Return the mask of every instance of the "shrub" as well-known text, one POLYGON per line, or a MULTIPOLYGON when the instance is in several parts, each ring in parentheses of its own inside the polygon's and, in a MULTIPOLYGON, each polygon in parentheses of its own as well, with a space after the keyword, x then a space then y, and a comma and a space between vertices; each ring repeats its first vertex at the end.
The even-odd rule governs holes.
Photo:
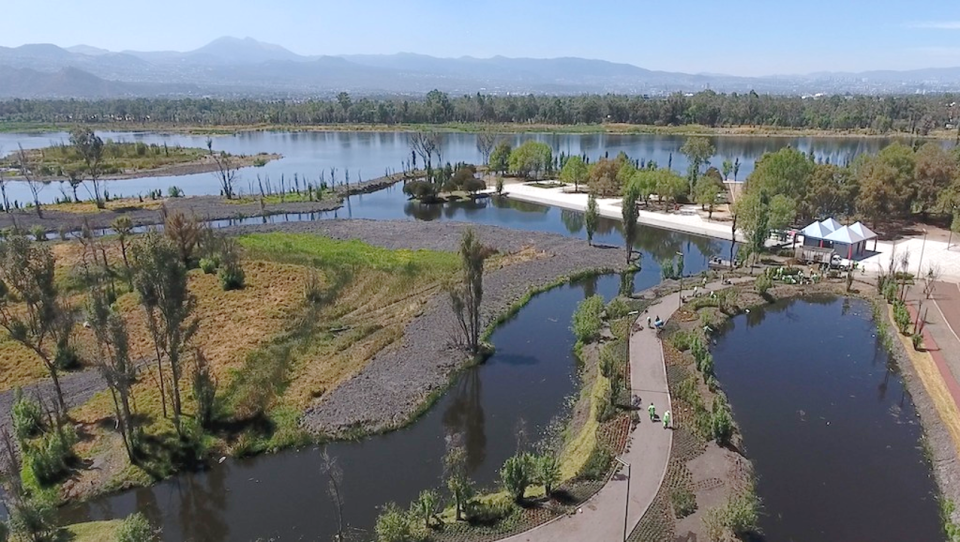
POLYGON ((696 498, 693 492, 685 485, 674 489, 671 493, 671 501, 676 518, 684 518, 694 513, 697 508, 696 498))
POLYGON ((515 513, 518 509, 513 499, 502 495, 496 496, 486 501, 477 499, 469 502, 467 508, 468 521, 473 525, 480 525, 491 526, 499 523, 502 525, 503 521, 515 513))
POLYGON ((52 492, 40 492, 36 495, 28 497, 10 510, 9 524, 11 532, 22 536, 15 539, 44 540, 52 539, 56 528, 56 515, 57 511, 52 492))
POLYGON ((721 394, 713 402, 711 421, 712 436, 718 445, 725 446, 729 444, 734 430, 732 417, 729 405, 721 394))
POLYGON ((717 541, 735 539, 742 539, 749 535, 758 531, 758 524, 760 508, 760 503, 754 492, 750 492, 732 497, 724 505, 708 510, 704 516, 703 522, 709 539, 717 541))
POLYGON ((222 288, 225 291, 235 290, 244 288, 245 282, 245 274, 238 261, 229 265, 225 264, 219 269, 217 274, 222 288))
POLYGON ((73 455, 72 447, 76 440, 76 436, 71 427, 65 427, 57 431, 51 431, 42 435, 38 440, 25 448, 25 461, 29 466, 31 471, 40 485, 45 486, 57 481, 67 469, 67 462, 73 455))
POLYGON ((423 523, 424 527, 430 527, 431 520, 439 513, 440 497, 435 490, 423 490, 419 495, 417 499, 411 504, 411 508, 408 514, 412 517, 418 518, 423 523))
POLYGON ((496 180, 496 184, 495 185, 496 189, 496 193, 501 196, 504 188, 504 183, 503 178, 498 176, 496 180))
POLYGON ((770 277, 766 274, 762 274, 756 278, 754 286, 756 291, 761 295, 764 295, 772 286, 772 281, 770 277))
POLYGON ((184 196, 182 189, 175 185, 171 185, 168 189, 168 196, 171 198, 178 198, 184 196))
POLYGON ((911 318, 905 304, 901 301, 897 300, 894 304, 893 309, 894 322, 899 330, 902 334, 907 334, 911 323, 911 318))
POLYGON ((44 227, 38 224, 33 226, 30 230, 31 234, 36 240, 40 242, 47 241, 47 236, 46 231, 44 227))
POLYGON ((415 531, 408 515, 395 504, 392 502, 386 505, 376 521, 375 530, 378 542, 409 542, 421 539, 415 537, 415 531))
POLYGON ((916 351, 921 351, 923 343, 923 339, 922 334, 918 333, 914 333, 911 337, 912 342, 913 346, 916 351))
POLYGON ((509 492, 518 503, 523 500, 527 486, 530 485, 534 473, 533 457, 528 454, 517 454, 507 459, 500 471, 500 476, 502 484, 505 490, 509 492))
POLYGON ((214 259, 206 258, 201 258, 199 262, 199 266, 204 274, 214 274, 217 270, 217 264, 214 259))
POLYGON ((42 426, 42 413, 39 405, 25 396, 20 388, 16 388, 15 393, 15 399, 12 410, 12 422, 14 427, 14 431, 18 441, 23 442, 27 439, 37 435, 40 431, 42 426))
POLYGON ((59 369, 68 370, 79 368, 81 364, 81 360, 78 352, 72 345, 66 344, 68 345, 58 346, 58 347, 55 353, 54 363, 59 369))
POLYGON ((535 465, 535 478, 536 482, 544 486, 546 495, 550 497, 555 486, 560 480, 561 475, 559 462, 556 457, 549 453, 536 457, 535 465))
POLYGON ((115 536, 115 542, 151 542, 157 540, 156 532, 145 516, 141 512, 136 512, 123 520, 117 530, 115 536))
POLYGON ((677 350, 683 352, 691 349, 695 341, 699 341, 699 339, 692 331, 678 331, 670 337, 670 341, 677 350))
POLYGON ((607 304, 606 311, 609 318, 614 319, 618 319, 626 316, 630 312, 630 308, 626 301, 619 297, 617 297, 607 304))
POLYGON ((586 299, 580 303, 573 316, 573 330, 578 340, 585 343, 596 340, 599 336, 600 331, 602 327, 602 321, 601 316, 604 309, 604 301, 601 295, 595 295, 586 299))
POLYGON ((403 193, 413 199, 417 199, 421 201, 430 201, 436 198, 437 192, 436 184, 426 181, 408 181, 403 188, 403 193))
POLYGON ((582 468, 579 474, 580 477, 589 480, 599 480, 605 477, 611 466, 613 459, 613 454, 606 446, 598 445, 593 451, 587 461, 582 468))

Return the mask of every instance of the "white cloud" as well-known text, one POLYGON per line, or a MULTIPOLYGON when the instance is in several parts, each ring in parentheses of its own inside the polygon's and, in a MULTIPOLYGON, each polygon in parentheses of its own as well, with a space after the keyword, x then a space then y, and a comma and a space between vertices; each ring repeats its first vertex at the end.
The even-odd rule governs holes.
POLYGON ((924 21, 909 23, 907 27, 914 28, 929 29, 952 30, 960 30, 960 21, 924 21))

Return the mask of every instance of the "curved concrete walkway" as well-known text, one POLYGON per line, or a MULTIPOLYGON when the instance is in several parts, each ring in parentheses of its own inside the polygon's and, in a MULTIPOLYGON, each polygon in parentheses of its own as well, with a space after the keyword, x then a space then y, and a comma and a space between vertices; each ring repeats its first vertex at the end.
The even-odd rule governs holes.
MULTIPOLYGON (((641 421, 633 430, 628 441, 628 450, 618 458, 631 466, 629 505, 626 515, 627 535, 633 530, 653 501, 659 489, 667 468, 672 444, 672 430, 663 429, 662 422, 650 422, 646 409, 652 401, 659 415, 671 408, 661 341, 654 330, 646 328, 646 316, 668 320, 679 307, 679 292, 662 298, 638 319, 645 329, 631 333, 630 343, 631 385, 633 394, 639 396, 642 403, 641 421)), ((579 514, 565 516, 523 533, 504 539, 510 542, 596 541, 611 542, 623 540, 627 485, 626 468, 622 469, 591 499, 581 506, 579 514)), ((720 287, 719 282, 707 285, 708 290, 720 287)))

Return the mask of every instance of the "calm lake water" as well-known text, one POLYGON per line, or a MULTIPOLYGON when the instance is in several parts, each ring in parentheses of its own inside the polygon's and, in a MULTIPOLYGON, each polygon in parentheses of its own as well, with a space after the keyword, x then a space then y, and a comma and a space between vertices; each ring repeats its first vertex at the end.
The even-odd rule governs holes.
POLYGON ((914 405, 890 359, 877 340, 869 306, 865 301, 833 298, 805 299, 782 302, 734 318, 713 349, 717 376, 727 394, 744 438, 747 456, 753 461, 759 481, 757 489, 766 511, 760 523, 765 539, 772 542, 799 541, 944 541, 932 471, 921 450, 921 428, 914 405))
MULTIPOLYGON (((896 376, 885 372, 886 360, 874 345, 845 351, 854 340, 871 339, 869 322, 861 318, 832 318, 831 305, 810 307, 803 342, 789 334, 802 326, 773 327, 744 341, 743 317, 736 320, 717 348, 718 371, 744 431, 751 458, 757 457, 761 494, 772 517, 763 520, 771 541, 825 539, 824 532, 856 533, 841 540, 927 539, 930 509, 937 518, 929 471, 916 448, 919 429, 896 376), (778 393, 792 398, 793 379, 758 380, 751 370, 722 361, 784 350, 783 360, 816 352, 808 341, 830 343, 822 351, 861 370, 866 365, 884 379, 880 400, 874 381, 871 415, 854 419, 872 428, 878 423, 896 443, 896 454, 865 439, 831 451, 829 434, 797 445, 786 457, 808 453, 819 459, 801 463, 779 460, 763 448, 783 443, 779 434, 796 421, 782 416, 778 393), (885 536, 879 527, 847 531, 843 523, 815 523, 819 515, 843 511, 869 517, 884 527, 898 514, 880 506, 873 515, 857 502, 837 503, 814 490, 783 490, 785 502, 779 502, 770 482, 786 470, 792 484, 807 481, 808 469, 825 472, 874 464, 878 457, 887 459, 877 479, 850 484, 847 498, 867 503, 885 492, 904 506, 902 514, 917 526, 905 537, 885 536), (751 404, 741 385, 749 392, 770 395, 766 400, 751 404), (898 486, 880 475, 904 477, 898 486), (790 342, 763 343, 771 335, 790 342), (723 357, 724 348, 734 351, 733 357, 723 357), (820 322, 815 309, 827 311, 820 322), (807 505, 797 513, 798 500, 807 505)), ((481 485, 493 485, 501 462, 516 451, 515 429, 522 419, 534 441, 565 408, 565 400, 576 388, 570 319, 578 301, 595 292, 609 298, 617 292, 619 277, 604 277, 541 294, 491 337, 498 351, 485 365, 464 372, 434 407, 407 429, 354 442, 329 445, 344 471, 345 517, 352 528, 371 530, 380 505, 392 500, 405 505, 422 489, 439 486, 445 441, 453 434, 464 435, 473 476, 481 485)), ((140 509, 162 528, 164 540, 329 540, 335 531, 334 513, 319 471, 319 451, 314 448, 242 460, 229 459, 204 473, 185 474, 149 488, 133 490, 62 509, 61 518, 69 522, 121 517, 140 509)), ((241 187, 260 176, 305 175, 314 181, 335 166, 339 182, 349 169, 351 182, 379 176, 410 158, 406 133, 277 133, 267 132, 215 137, 215 147, 236 153, 277 152, 285 157, 262 168, 243 170, 241 187)), ((354 196, 335 212, 268 217, 269 222, 339 218, 458 220, 586 238, 581 214, 556 208, 498 199, 427 206, 407 201, 399 185, 374 193, 354 196)), ((665 164, 673 152, 673 169, 685 171, 681 137, 644 135, 575 135, 529 134, 509 136, 516 144, 525 139, 539 139, 568 154, 586 153, 592 158, 624 151, 632 156, 665 164)), ((762 153, 790 145, 837 164, 863 152, 876 152, 890 141, 875 139, 787 138, 718 138, 716 163, 740 157, 742 179, 762 153)), ((709 257, 728 254, 730 243, 642 226, 635 247, 643 252, 642 269, 633 280, 637 290, 660 282, 659 261, 683 253, 688 274, 705 269, 709 257)), ((176 184, 189 195, 217 193, 219 187, 212 173, 172 178, 148 178, 111 182, 110 193, 132 195, 176 184)), ((809 371, 806 377, 818 376, 817 385, 836 393, 817 402, 823 409, 851 393, 866 398, 847 373, 809 371)), ((479 161, 473 134, 444 134, 443 161, 479 161)), ((129 141, 205 146, 204 136, 117 133, 102 136, 129 141)), ((22 135, 0 134, 0 147, 9 152, 19 143, 34 148, 67 139, 67 134, 22 135)), ((594 242, 623 245, 620 222, 603 219, 594 242)), ((766 312, 768 321, 785 314, 796 314, 805 304, 766 312)), ((12 199, 27 200, 26 187, 14 183, 12 199)), ((55 183, 42 193, 47 202, 60 192, 55 183)), ((822 393, 814 388, 796 400, 822 393)), ((843 414, 860 413, 859 407, 843 410, 843 414)), ((219 221, 218 227, 238 222, 219 221)))
MULTIPOLYGON (((283 154, 283 158, 260 168, 247 168, 242 171, 238 186, 242 192, 252 193, 257 174, 270 177, 277 184, 281 175, 291 178, 295 174, 317 183, 321 171, 330 180, 330 168, 336 168, 336 182, 342 182, 348 170, 351 182, 379 177, 388 169, 399 171, 403 162, 410 160, 409 134, 401 132, 248 132, 227 136, 213 136, 215 148, 233 153, 252 154, 263 152, 283 154)), ((550 144, 556 153, 585 154, 593 161, 607 153, 612 157, 622 151, 637 159, 654 160, 663 167, 672 162, 672 168, 681 173, 687 170, 687 160, 679 151, 685 138, 681 136, 641 134, 512 134, 503 136, 517 145, 530 138, 550 144)), ((841 164, 864 152, 875 153, 893 140, 876 138, 781 137, 713 137, 717 152, 711 163, 719 167, 724 159, 740 159, 741 167, 738 178, 743 179, 752 171, 754 162, 764 153, 789 145, 806 152, 813 152, 817 158, 841 164)), ((178 186, 188 195, 219 194, 219 183, 212 173, 174 177, 155 177, 108 182, 110 194, 134 196, 159 189, 166 193, 171 184, 178 186)), ((441 153, 444 162, 480 162, 482 157, 476 148, 476 134, 444 133, 441 153)), ((100 137, 118 140, 205 148, 207 136, 146 133, 102 132, 100 137)), ((69 134, 61 132, 41 134, 0 134, 0 148, 5 153, 13 152, 19 144, 26 148, 37 148, 69 141, 69 134)), ((61 187, 69 193, 69 186, 54 183, 41 192, 41 201, 49 202, 61 195, 61 187)), ((28 188, 20 182, 10 186, 10 200, 31 201, 28 188)))

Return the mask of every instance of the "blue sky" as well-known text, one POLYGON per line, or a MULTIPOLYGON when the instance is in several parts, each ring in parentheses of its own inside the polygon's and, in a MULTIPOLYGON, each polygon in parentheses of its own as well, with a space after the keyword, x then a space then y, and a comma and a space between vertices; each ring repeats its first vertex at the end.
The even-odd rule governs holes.
POLYGON ((281 45, 300 54, 394 53, 402 51, 444 56, 508 56, 541 57, 576 56, 630 63, 651 69, 748 75, 960 66, 960 2, 953 0, 808 0, 800 3, 777 0, 621 0, 602 2, 527 0, 166 0, 158 2, 133 2, 129 0, 33 0, 5 3, 0 45, 15 46, 27 43, 54 43, 65 47, 81 43, 114 50, 192 50, 222 35, 246 36, 281 45))

